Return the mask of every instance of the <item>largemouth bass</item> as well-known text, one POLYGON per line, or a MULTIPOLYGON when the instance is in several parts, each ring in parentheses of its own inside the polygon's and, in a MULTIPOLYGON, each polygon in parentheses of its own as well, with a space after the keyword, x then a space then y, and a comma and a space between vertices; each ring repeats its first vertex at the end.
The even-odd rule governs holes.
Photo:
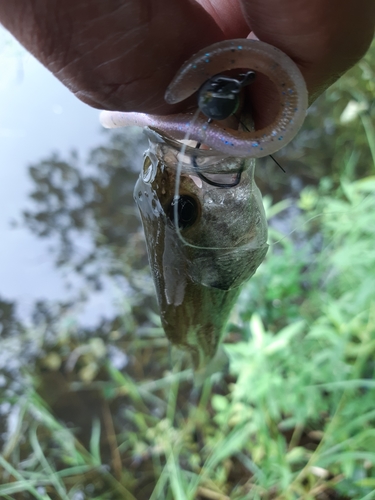
MULTIPOLYGON (((232 307, 237 298, 242 284, 254 274, 267 252, 267 225, 260 192, 254 181, 255 158, 272 154, 286 144, 296 135, 304 120, 307 107, 307 93, 304 79, 294 62, 279 50, 259 41, 240 39, 217 43, 197 53, 183 65, 166 91, 165 100, 172 104, 182 101, 198 90, 200 99, 210 111, 200 108, 209 120, 202 115, 183 114, 158 116, 136 113, 102 112, 101 123, 108 128, 135 125, 145 127, 151 145, 145 155, 144 166, 134 192, 135 199, 140 211, 146 238, 150 265, 158 298, 163 328, 172 343, 190 351, 196 368, 202 368, 215 354, 232 307), (279 93, 280 109, 274 121, 264 129, 258 130, 242 125, 250 120, 241 113, 240 126, 236 130, 226 127, 209 113, 214 104, 218 106, 218 117, 221 112, 221 100, 237 99, 244 81, 248 82, 251 72, 265 74, 275 85, 279 93), (253 70, 238 80, 219 74, 236 68, 253 70), (205 144, 209 151, 183 146, 178 140, 186 138, 205 144)), ((239 101, 231 105, 236 111, 239 101)))
POLYGON ((254 181, 255 159, 229 159, 215 153, 186 148, 180 182, 177 222, 174 216, 174 187, 176 183, 176 168, 181 144, 174 140, 147 129, 150 145, 145 155, 143 170, 135 187, 134 196, 140 212, 145 233, 150 265, 157 293, 163 327, 172 344, 191 351, 195 367, 201 367, 215 354, 230 312, 239 294, 240 286, 250 278, 263 260, 267 250, 267 224, 260 192, 254 181), (201 169, 211 179, 223 182, 236 175, 226 173, 235 169, 242 172, 240 182, 233 187, 224 188, 211 185, 200 178, 191 162, 198 154, 205 164, 201 169), (214 168, 215 174, 206 173, 214 168), (179 228, 176 232, 176 222, 179 228))

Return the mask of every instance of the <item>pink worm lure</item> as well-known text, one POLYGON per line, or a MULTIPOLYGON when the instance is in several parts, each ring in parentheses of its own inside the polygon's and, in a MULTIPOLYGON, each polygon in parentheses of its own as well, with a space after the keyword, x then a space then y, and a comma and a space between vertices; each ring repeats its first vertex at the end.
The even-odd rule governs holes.
POLYGON ((303 124, 308 104, 308 96, 305 81, 300 71, 294 62, 280 50, 264 42, 248 39, 236 39, 216 43, 200 51, 184 63, 166 90, 165 99, 168 104, 176 104, 186 99, 200 89, 203 84, 214 75, 233 69, 247 69, 264 74, 274 83, 279 96, 279 110, 273 123, 262 129, 248 132, 221 127, 218 122, 207 124, 207 119, 202 117, 192 120, 192 114, 180 114, 161 116, 130 112, 131 113, 103 111, 101 115, 101 122, 104 127, 111 128, 130 126, 150 127, 170 135, 176 139, 183 139, 187 137, 200 143, 204 143, 216 151, 230 156, 259 158, 274 153, 292 140, 303 124))

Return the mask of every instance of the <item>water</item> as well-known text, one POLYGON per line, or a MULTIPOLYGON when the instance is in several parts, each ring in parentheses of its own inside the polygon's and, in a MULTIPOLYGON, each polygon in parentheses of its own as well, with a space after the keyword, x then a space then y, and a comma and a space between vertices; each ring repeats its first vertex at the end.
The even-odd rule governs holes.
MULTIPOLYGON (((55 152, 65 155, 73 148, 84 158, 92 148, 103 141, 103 134, 98 121, 98 111, 82 103, 72 94, 49 72, 2 29, 0 33, 0 62, 3 69, 0 79, 0 196, 2 209, 0 213, 0 298, 17 302, 19 315, 26 319, 34 302, 46 299, 56 301, 66 300, 72 296, 72 290, 67 290, 62 270, 55 267, 52 256, 49 250, 50 242, 35 237, 27 228, 21 227, 14 228, 12 222, 19 221, 21 212, 29 205, 28 196, 33 186, 28 173, 28 166, 37 162, 55 152)), ((86 324, 97 321, 99 315, 110 316, 113 312, 112 300, 116 293, 116 287, 108 281, 105 293, 92 293, 89 304, 77 311, 80 317, 86 324)), ((71 276, 69 280, 74 290, 78 290, 81 284, 77 276, 71 276)))

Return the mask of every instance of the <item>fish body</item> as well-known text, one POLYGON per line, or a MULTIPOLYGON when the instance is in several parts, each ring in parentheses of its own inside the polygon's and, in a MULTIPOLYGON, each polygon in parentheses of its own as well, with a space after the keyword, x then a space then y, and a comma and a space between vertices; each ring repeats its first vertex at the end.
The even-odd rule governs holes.
MULTIPOLYGON (((150 265, 157 294, 163 328, 172 343, 191 352, 196 368, 204 366, 215 354, 231 310, 239 294, 240 286, 252 276, 264 258, 267 251, 267 224, 260 192, 254 181, 255 159, 245 158, 228 158, 216 153, 209 156, 192 148, 187 148, 179 185, 179 196, 190 203, 187 213, 188 223, 182 225, 178 232, 174 218, 174 188, 176 184, 176 170, 181 144, 166 138, 151 130, 146 130, 151 145, 145 155, 143 169, 135 187, 134 196, 140 212, 145 233, 150 265), (236 168, 242 170, 240 182, 235 187, 225 188, 213 186, 201 179, 191 165, 191 157, 201 154, 205 163, 205 171, 226 172, 236 168)), ((233 174, 212 174, 211 179, 222 175, 222 180, 233 174)))

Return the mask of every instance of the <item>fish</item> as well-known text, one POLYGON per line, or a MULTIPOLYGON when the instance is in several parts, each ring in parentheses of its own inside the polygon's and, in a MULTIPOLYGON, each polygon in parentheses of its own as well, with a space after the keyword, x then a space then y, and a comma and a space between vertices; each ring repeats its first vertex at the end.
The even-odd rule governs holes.
POLYGON ((301 127, 306 113, 308 101, 306 86, 302 75, 292 60, 278 49, 262 42, 248 39, 237 39, 216 43, 192 56, 180 69, 166 91, 165 98, 168 103, 173 104, 184 100, 196 92, 201 101, 210 103, 213 96, 236 99, 241 90, 242 82, 250 80, 250 72, 241 80, 231 80, 238 84, 238 91, 219 94, 230 78, 221 74, 227 70, 244 69, 265 74, 275 85, 279 92, 280 109, 272 123, 263 129, 254 131, 249 112, 242 110, 238 128, 229 128, 225 121, 213 120, 201 106, 202 112, 160 116, 139 113, 101 112, 101 123, 108 128, 136 125, 143 127, 149 141, 149 149, 145 152, 143 168, 134 190, 134 197, 142 219, 150 265, 158 300, 162 325, 171 344, 190 352, 196 371, 204 368, 214 357, 221 342, 230 313, 244 283, 250 279, 264 259, 268 249, 267 239, 268 227, 261 194, 254 180, 255 159, 275 152, 289 142, 301 127), (196 146, 205 144, 204 150, 181 143, 187 139, 196 142, 196 146))
POLYGON ((178 222, 174 214, 176 170, 181 144, 150 129, 145 129, 149 142, 149 148, 145 154, 143 169, 134 189, 134 197, 139 209, 145 234, 150 266, 157 294, 163 328, 168 338, 174 345, 191 353, 194 365, 198 369, 206 365, 215 355, 231 310, 238 297, 242 284, 249 280, 265 257, 268 248, 267 239, 267 222, 260 192, 254 181, 255 160, 250 158, 229 159, 215 152, 210 156, 193 148, 187 148, 179 182, 178 222), (234 169, 241 170, 241 181, 233 187, 226 188, 218 187, 202 180, 197 174, 190 160, 200 154, 205 162, 204 172, 212 179, 227 181, 234 169), (206 173, 213 164, 215 173, 206 173), (176 221, 179 227, 176 232, 176 221))

